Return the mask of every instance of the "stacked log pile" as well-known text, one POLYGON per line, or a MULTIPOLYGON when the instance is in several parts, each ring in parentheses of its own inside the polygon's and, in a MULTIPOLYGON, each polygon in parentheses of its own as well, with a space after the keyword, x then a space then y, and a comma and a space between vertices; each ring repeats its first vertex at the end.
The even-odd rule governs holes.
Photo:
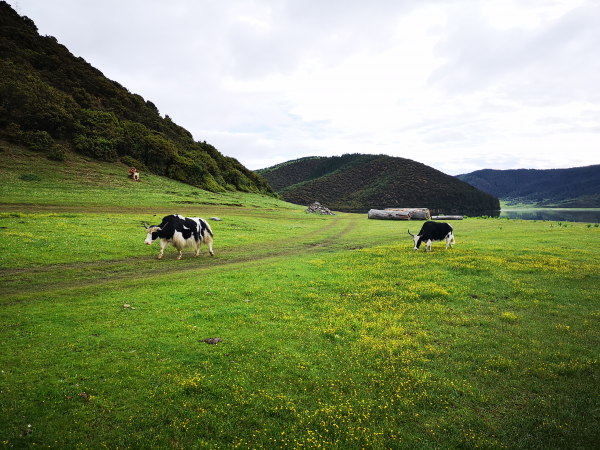
POLYGON ((323 215, 336 215, 327 208, 322 205, 318 202, 314 202, 313 204, 309 205, 306 211, 304 212, 309 213, 317 213, 323 215))
POLYGON ((371 209, 368 213, 368 219, 391 220, 428 220, 431 218, 430 211, 426 208, 404 208, 398 209, 388 208, 390 209, 380 210, 371 209))

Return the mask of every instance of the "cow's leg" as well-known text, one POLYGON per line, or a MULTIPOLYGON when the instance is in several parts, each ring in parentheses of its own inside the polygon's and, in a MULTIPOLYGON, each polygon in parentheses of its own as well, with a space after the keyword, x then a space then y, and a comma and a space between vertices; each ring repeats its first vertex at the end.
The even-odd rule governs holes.
POLYGON ((182 250, 179 250, 179 251, 178 255, 176 259, 179 260, 182 258, 182 250))
POLYGON ((428 240, 426 244, 426 251, 431 251, 432 240, 428 240))
POLYGON ((196 251, 194 255, 194 257, 198 257, 200 252, 201 247, 201 243, 198 243, 197 246, 196 251))
POLYGON ((168 241, 164 240, 161 240, 161 248, 159 254, 158 259, 162 259, 163 255, 163 253, 165 249, 168 245, 168 241))
POLYGON ((201 240, 203 241, 201 242, 207 244, 209 248, 209 252, 211 256, 214 256, 214 252, 212 248, 212 244, 213 242, 212 237, 208 236, 204 238, 206 239, 201 240))

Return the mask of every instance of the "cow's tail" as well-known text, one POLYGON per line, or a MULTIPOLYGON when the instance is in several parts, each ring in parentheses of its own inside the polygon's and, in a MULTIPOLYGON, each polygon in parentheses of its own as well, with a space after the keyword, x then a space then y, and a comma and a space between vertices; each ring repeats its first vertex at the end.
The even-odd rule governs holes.
POLYGON ((207 231, 210 237, 211 241, 214 239, 214 238, 211 227, 210 226, 206 220, 202 219, 201 218, 200 224, 201 222, 201 229, 200 231, 202 236, 206 235, 204 234, 205 230, 207 231))
POLYGON ((212 230, 208 224, 207 222, 206 226, 207 224, 207 230, 212 240, 214 237, 212 231, 212 230))

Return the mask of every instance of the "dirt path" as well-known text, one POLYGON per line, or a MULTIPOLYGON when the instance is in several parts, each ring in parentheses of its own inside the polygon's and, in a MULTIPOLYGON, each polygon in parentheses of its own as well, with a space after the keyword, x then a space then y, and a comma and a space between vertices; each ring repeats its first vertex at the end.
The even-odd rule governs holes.
POLYGON ((77 289, 130 280, 141 282, 145 279, 172 273, 182 276, 191 272, 199 273, 237 268, 249 263, 254 264, 258 261, 264 262, 303 254, 327 251, 333 246, 352 248, 352 242, 342 243, 342 238, 354 231, 358 223, 358 218, 341 218, 335 217, 322 228, 301 239, 283 239, 262 243, 228 248, 219 250, 214 258, 210 258, 204 253, 198 258, 189 257, 178 261, 173 258, 158 261, 155 256, 146 256, 134 257, 117 260, 97 261, 72 264, 60 264, 49 266, 20 269, 8 269, 0 271, 0 303, 10 303, 31 297, 32 289, 40 297, 48 297, 53 291, 77 289))

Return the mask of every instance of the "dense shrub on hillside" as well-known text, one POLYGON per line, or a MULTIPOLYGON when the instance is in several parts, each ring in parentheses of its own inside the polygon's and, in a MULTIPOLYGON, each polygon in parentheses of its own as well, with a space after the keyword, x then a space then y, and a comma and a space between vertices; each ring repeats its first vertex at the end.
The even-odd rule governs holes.
POLYGON ((41 152, 46 152, 50 150, 53 146, 54 142, 50 134, 45 131, 31 131, 22 134, 22 141, 28 146, 30 150, 41 152))
POLYGON ((55 144, 50 150, 48 153, 48 159, 61 162, 66 160, 66 150, 64 146, 60 144, 55 144))
POLYGON ((59 137, 69 135, 73 130, 80 109, 76 102, 69 96, 44 82, 32 71, 25 67, 16 65, 8 60, 0 60, 0 97, 2 104, 0 111, 0 126, 6 127, 11 123, 16 123, 25 131, 45 131, 59 137))
POLYGON ((129 156, 125 156, 120 159, 121 163, 122 163, 130 167, 134 167, 139 171, 146 171, 148 170, 146 166, 138 160, 129 156))
POLYGON ((170 177, 212 191, 237 190, 263 193, 273 195, 273 190, 263 177, 250 171, 233 158, 227 158, 207 142, 195 142, 189 132, 172 121, 169 116, 161 117, 156 106, 139 95, 131 93, 117 82, 110 80, 80 57, 75 57, 52 36, 40 36, 32 19, 20 16, 4 0, 0 2, 0 131, 10 142, 24 144, 38 151, 46 151, 51 159, 63 160, 66 154, 64 146, 56 147, 55 140, 61 140, 78 152, 101 160, 112 161, 129 156, 153 173, 170 177))

